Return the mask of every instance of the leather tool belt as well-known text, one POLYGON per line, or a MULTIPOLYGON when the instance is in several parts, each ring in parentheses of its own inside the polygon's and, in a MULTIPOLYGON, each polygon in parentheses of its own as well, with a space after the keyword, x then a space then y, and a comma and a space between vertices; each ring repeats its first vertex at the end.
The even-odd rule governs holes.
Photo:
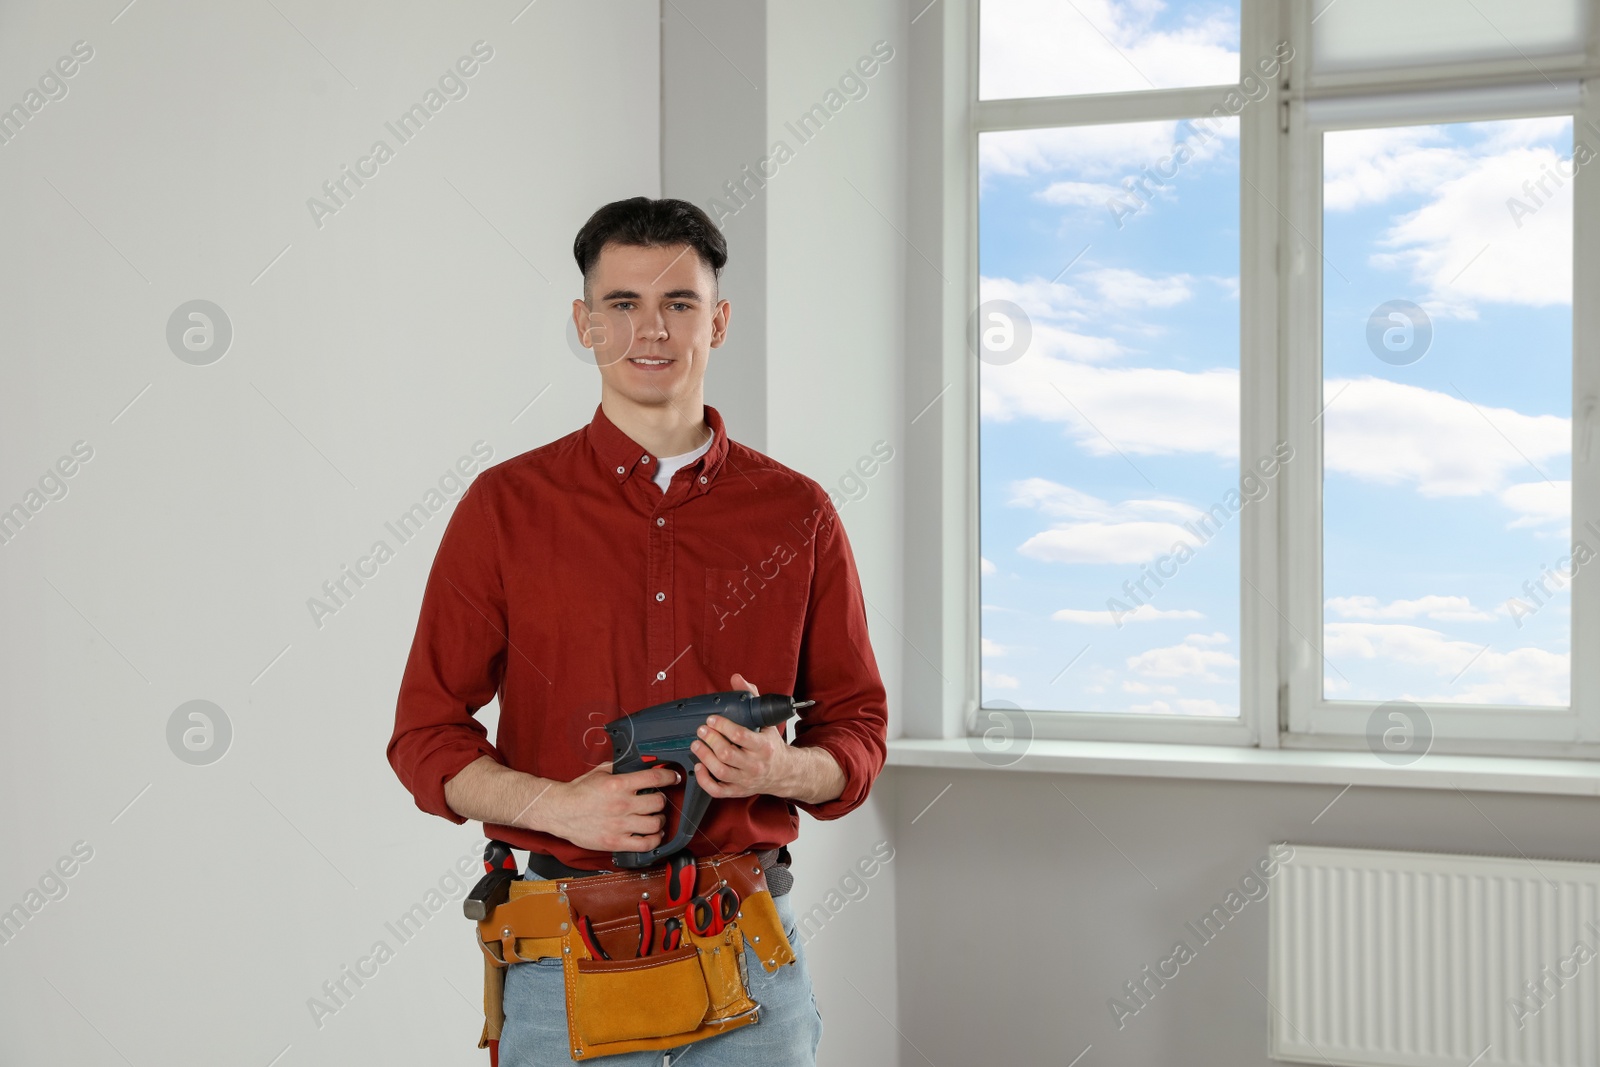
POLYGON ((479 944, 485 955, 485 1023, 478 1047, 496 1052, 504 1019, 502 996, 507 966, 549 957, 562 959, 571 1058, 579 1061, 625 1052, 674 1048, 757 1022, 760 1006, 750 997, 744 951, 747 942, 769 973, 795 960, 756 853, 748 852, 696 859, 693 897, 714 899, 727 888, 737 895, 737 911, 724 919, 715 932, 698 932, 705 922, 691 922, 690 905, 669 903, 668 866, 571 878, 513 881, 507 898, 477 924, 479 944), (648 905, 651 930, 645 936, 642 904, 648 905))

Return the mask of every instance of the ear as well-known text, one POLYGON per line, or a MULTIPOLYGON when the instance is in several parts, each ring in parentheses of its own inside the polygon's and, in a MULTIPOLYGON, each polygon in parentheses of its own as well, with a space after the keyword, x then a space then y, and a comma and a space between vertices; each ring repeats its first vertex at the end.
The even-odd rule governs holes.
POLYGON ((580 344, 587 348, 593 347, 588 334, 591 328, 591 322, 589 309, 582 299, 574 298, 572 306, 572 316, 580 344))
POLYGON ((731 314, 731 303, 725 299, 719 301, 713 315, 713 332, 710 347, 715 348, 720 347, 725 341, 731 314))

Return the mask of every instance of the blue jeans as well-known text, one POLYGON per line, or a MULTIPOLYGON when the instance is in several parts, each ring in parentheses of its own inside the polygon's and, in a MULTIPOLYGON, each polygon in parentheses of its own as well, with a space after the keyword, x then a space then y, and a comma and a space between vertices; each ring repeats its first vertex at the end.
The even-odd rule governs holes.
MULTIPOLYGON (((769 1067, 813 1067, 823 1027, 813 994, 802 943, 798 937, 791 895, 787 894, 773 899, 797 959, 769 974, 749 945, 745 949, 751 996, 760 1006, 759 1022, 666 1052, 634 1052, 595 1058, 593 1062, 609 1067, 747 1067, 753 1063, 769 1067)), ((572 1060, 565 1011, 564 978, 560 959, 548 958, 508 967, 503 997, 505 1019, 499 1046, 500 1067, 540 1067, 581 1062, 572 1060)))

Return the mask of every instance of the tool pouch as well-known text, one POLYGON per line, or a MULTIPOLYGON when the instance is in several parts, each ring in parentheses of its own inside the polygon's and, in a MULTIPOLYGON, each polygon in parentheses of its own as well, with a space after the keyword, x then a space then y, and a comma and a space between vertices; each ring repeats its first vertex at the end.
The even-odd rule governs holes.
POLYGON ((715 935, 695 935, 688 927, 683 905, 666 905, 666 865, 641 871, 596 875, 579 879, 523 880, 511 883, 509 897, 478 924, 480 945, 485 955, 485 1022, 479 1048, 498 1041, 504 1018, 501 1000, 506 966, 546 956, 562 958, 571 1056, 579 1061, 625 1052, 675 1048, 759 1021, 759 1005, 750 997, 744 952, 747 941, 768 973, 796 959, 754 853, 716 856, 696 861, 695 895, 708 893, 725 883, 739 893, 739 913, 715 935), (662 945, 665 920, 676 917, 684 923, 681 947, 636 958, 640 932, 639 901, 651 904, 654 923, 652 945, 662 945), (577 929, 577 916, 588 916, 597 942, 613 959, 593 959, 577 929))

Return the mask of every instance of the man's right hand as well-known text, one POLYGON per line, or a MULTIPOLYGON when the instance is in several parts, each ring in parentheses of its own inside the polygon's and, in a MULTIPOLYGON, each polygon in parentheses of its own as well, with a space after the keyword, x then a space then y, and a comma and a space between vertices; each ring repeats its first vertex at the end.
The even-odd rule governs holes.
POLYGON ((606 762, 571 781, 554 783, 537 805, 542 811, 530 812, 532 828, 551 833, 586 849, 602 852, 646 852, 658 846, 664 840, 666 797, 661 792, 641 793, 646 789, 659 789, 682 781, 681 772, 673 767, 658 767, 617 775, 612 773, 612 763, 606 762))

